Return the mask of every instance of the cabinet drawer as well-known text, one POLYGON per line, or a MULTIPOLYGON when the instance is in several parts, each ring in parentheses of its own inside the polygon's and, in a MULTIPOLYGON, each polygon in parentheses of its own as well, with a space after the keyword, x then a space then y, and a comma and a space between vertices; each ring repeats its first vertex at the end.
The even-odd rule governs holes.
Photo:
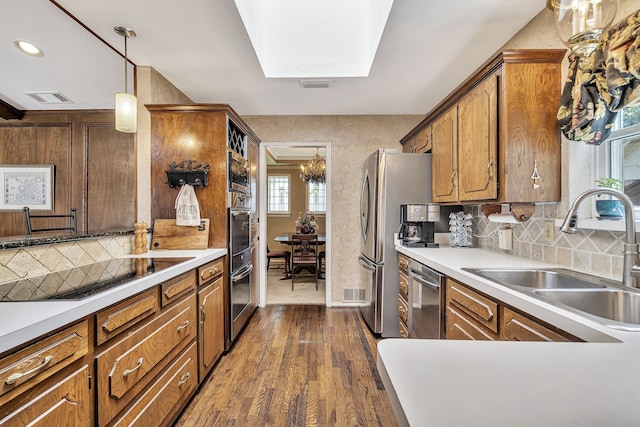
POLYGON ((155 287, 151 289, 96 314, 96 341, 98 346, 137 324, 148 317, 154 315, 158 309, 158 303, 157 290, 155 287))
POLYGON ((447 305, 454 305, 458 310, 463 312, 493 332, 498 333, 499 324, 498 319, 498 303, 450 279, 447 279, 446 297, 447 305))
POLYGON ((537 341, 560 342, 567 342, 571 340, 567 337, 563 336, 548 328, 505 307, 503 314, 503 323, 502 331, 503 339, 509 341, 537 341))
POLYGON ((402 254, 398 254, 398 267, 400 271, 406 274, 407 274, 408 270, 409 262, 409 258, 402 254))
POLYGON ((168 424, 191 395, 198 385, 197 372, 197 348, 194 342, 178 359, 167 368, 159 379, 152 384, 144 394, 136 401, 134 405, 115 422, 113 426, 160 426, 168 424))
POLYGON ((403 274, 404 273, 399 273, 399 294, 406 300, 408 300, 408 280, 407 275, 403 274))
POLYGON ((469 319, 465 314, 458 311, 452 307, 447 307, 447 317, 446 322, 447 326, 446 335, 446 339, 461 340, 498 340, 498 335, 485 330, 472 319, 469 319))
POLYGON ((32 387, 87 354, 88 350, 88 320, 79 323, 42 340, 33 345, 0 360, 0 404, 32 387))
POLYGON ((164 307, 172 302, 177 300, 188 293, 195 290, 196 284, 195 270, 193 270, 162 283, 161 288, 161 305, 164 307))
POLYGON ((408 316, 409 312, 407 301, 401 297, 399 297, 398 300, 398 310, 399 316, 404 322, 408 324, 408 316))
POLYGON ((90 426, 92 422, 91 410, 92 408, 89 387, 89 365, 84 365, 81 369, 71 374, 17 409, 0 420, 0 426, 6 427, 21 426, 90 426))
POLYGON ((399 323, 399 329, 400 329, 399 333, 401 338, 408 338, 409 336, 408 328, 405 323, 401 320, 399 323))
POLYGON ((198 276, 198 285, 202 285, 217 277, 222 275, 224 271, 224 262, 225 258, 223 257, 208 263, 198 268, 199 273, 198 276))
POLYGON ((97 396, 99 424, 103 425, 107 423, 135 397, 163 368, 170 358, 195 339, 197 330, 196 325, 196 299, 195 294, 176 305, 146 325, 140 328, 96 357, 97 370, 98 398, 97 396))

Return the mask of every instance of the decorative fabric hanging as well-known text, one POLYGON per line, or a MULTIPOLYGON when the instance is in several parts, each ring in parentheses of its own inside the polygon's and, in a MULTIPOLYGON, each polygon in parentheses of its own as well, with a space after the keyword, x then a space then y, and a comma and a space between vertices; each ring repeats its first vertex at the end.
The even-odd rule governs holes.
POLYGON ((590 56, 581 59, 575 54, 569 55, 569 69, 561 97, 557 118, 561 130, 567 139, 598 145, 609 137, 618 112, 623 108, 640 100, 640 9, 614 26, 604 35, 598 47, 590 56))

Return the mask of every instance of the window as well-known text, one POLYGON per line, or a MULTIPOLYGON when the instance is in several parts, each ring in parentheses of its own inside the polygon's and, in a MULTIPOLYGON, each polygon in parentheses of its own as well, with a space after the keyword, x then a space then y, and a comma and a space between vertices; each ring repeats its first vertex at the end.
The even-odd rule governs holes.
POLYGON ((606 160, 599 163, 597 177, 609 177, 618 178, 623 181, 625 195, 630 197, 635 205, 640 205, 640 106, 636 105, 627 107, 618 115, 614 130, 608 140, 601 145, 599 155, 606 160))
POLYGON ((326 183, 308 183, 307 186, 307 204, 308 210, 313 212, 317 214, 322 214, 326 213, 326 183))
POLYGON ((287 175, 268 175, 268 213, 273 214, 290 214, 290 177, 287 175))

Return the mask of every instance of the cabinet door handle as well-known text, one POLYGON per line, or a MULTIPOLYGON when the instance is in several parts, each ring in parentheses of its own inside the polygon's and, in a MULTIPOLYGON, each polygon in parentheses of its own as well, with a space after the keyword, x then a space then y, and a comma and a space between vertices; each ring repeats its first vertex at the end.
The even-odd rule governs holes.
POLYGON ((451 176, 451 184, 453 189, 455 189, 457 187, 456 180, 457 171, 455 170, 453 170, 451 176))
POLYGON ((203 271, 201 274, 201 279, 203 279, 203 280, 213 276, 217 274, 219 270, 218 269, 217 267, 213 267, 203 271))
POLYGON ((201 323, 205 323, 204 322, 206 318, 206 312, 204 308, 205 307, 201 307, 200 311, 201 317, 201 323))
POLYGON ((190 378, 190 372, 186 372, 182 377, 178 384, 179 388, 180 387, 186 383, 190 378))
POLYGON ((138 370, 142 365, 144 361, 144 358, 139 358, 137 362, 137 364, 134 368, 125 370, 123 373, 123 377, 125 377, 125 378, 132 373, 138 370))
POLYGON ((26 372, 19 372, 12 374, 5 379, 5 384, 10 385, 25 377, 26 377, 38 372, 46 367, 50 363, 54 356, 48 355, 43 360, 41 364, 34 368, 26 372))
POLYGON ((490 159, 487 166, 487 176, 489 181, 492 181, 494 176, 493 167, 493 159, 490 159))
POLYGON ((186 320, 184 324, 176 328, 176 331, 179 332, 180 332, 185 329, 189 326, 189 320, 186 320))

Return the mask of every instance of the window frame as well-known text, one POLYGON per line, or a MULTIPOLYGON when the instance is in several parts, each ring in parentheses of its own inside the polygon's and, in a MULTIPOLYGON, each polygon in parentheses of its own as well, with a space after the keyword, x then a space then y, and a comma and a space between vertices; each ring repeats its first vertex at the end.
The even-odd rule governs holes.
POLYGON ((291 183, 291 175, 282 173, 273 173, 267 175, 267 215, 274 216, 291 216, 291 190, 292 192, 291 183), (272 177, 282 177, 286 178, 288 195, 287 196, 287 211, 271 211, 271 198, 272 192, 271 181, 270 183, 272 177))

